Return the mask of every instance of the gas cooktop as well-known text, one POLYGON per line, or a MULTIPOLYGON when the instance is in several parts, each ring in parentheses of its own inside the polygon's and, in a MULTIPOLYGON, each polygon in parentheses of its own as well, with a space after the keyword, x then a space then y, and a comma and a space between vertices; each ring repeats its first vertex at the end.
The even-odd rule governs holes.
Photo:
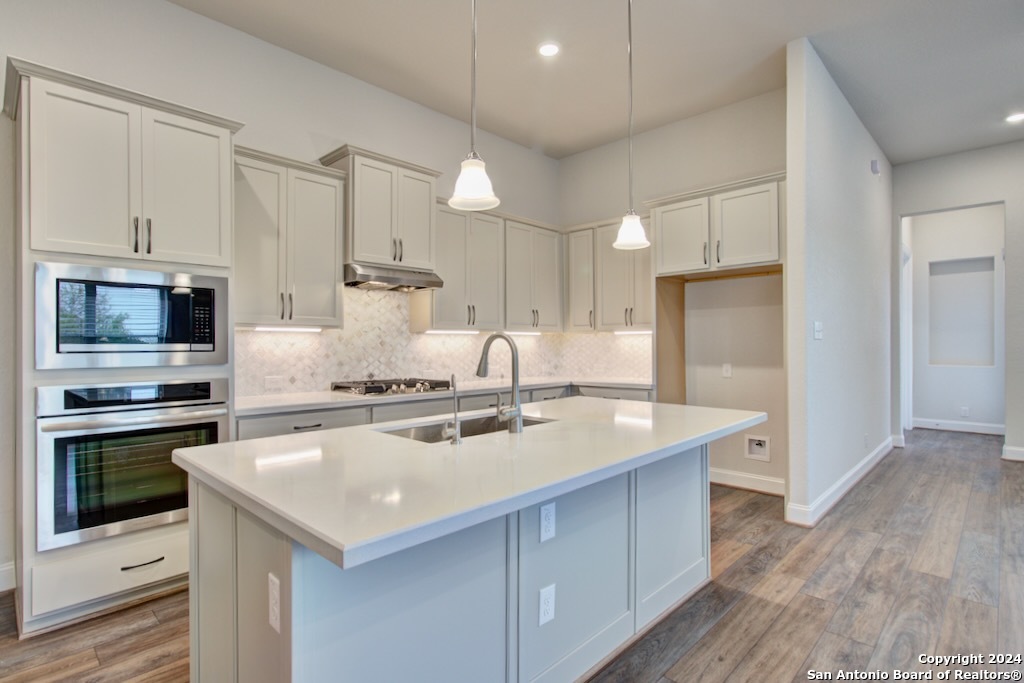
POLYGON ((332 382, 331 387, 332 391, 340 391, 362 395, 380 395, 422 393, 450 389, 450 380, 414 378, 403 378, 401 379, 380 379, 332 382))

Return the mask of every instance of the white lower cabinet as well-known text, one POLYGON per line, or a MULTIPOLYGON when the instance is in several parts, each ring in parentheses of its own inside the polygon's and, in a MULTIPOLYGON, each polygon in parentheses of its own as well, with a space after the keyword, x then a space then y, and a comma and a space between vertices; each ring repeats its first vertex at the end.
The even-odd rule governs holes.
POLYGON ((519 594, 518 607, 519 681, 574 681, 634 632, 630 593, 629 558, 629 474, 623 474, 554 499, 556 536, 541 543, 540 538, 540 505, 529 507, 519 512, 519 594), (554 592, 553 619, 540 624, 541 594, 545 588, 554 592))
POLYGON ((185 574, 189 571, 189 537, 187 525, 181 523, 146 535, 135 542, 114 544, 102 541, 93 544, 103 548, 89 554, 76 554, 63 560, 48 562, 41 561, 31 568, 31 616, 38 616, 105 597, 129 591, 185 574))
POLYGON ((702 446, 675 457, 664 459, 638 469, 636 473, 636 513, 635 517, 636 559, 636 627, 642 628, 702 584, 708 578, 710 570, 710 541, 707 525, 677 522, 685 520, 709 519, 709 483, 707 479, 707 448, 702 446))
POLYGON ((285 413, 249 417, 242 417, 237 420, 237 439, 241 440, 353 426, 370 423, 370 409, 366 407, 285 413))
POLYGON ((341 680, 365 681, 568 682, 579 678, 646 625, 710 579, 707 448, 698 447, 554 498, 344 570, 194 480, 190 481, 192 680, 196 683, 316 683, 341 680), (542 507, 554 503, 555 535, 540 541, 542 507), (551 618, 540 624, 542 593, 555 592, 551 618))

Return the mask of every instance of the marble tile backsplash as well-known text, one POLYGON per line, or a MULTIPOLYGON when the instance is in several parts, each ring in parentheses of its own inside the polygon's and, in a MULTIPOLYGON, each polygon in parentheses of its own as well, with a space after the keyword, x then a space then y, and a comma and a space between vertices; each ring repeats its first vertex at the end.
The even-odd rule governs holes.
MULTIPOLYGON (((235 335, 235 394, 241 396, 328 390, 332 381, 392 377, 446 377, 454 373, 460 380, 472 379, 486 335, 431 335, 412 333, 408 330, 409 295, 397 292, 344 289, 344 330, 325 330, 319 334, 259 332, 238 328, 235 335), (267 389, 267 377, 280 378, 281 389, 267 389)), ((619 336, 609 333, 590 334, 550 334, 515 337, 520 356, 520 374, 524 377, 628 377, 649 383, 652 371, 652 336, 619 336)), ((509 349, 499 341, 491 349, 491 377, 500 377, 509 372, 509 349)))

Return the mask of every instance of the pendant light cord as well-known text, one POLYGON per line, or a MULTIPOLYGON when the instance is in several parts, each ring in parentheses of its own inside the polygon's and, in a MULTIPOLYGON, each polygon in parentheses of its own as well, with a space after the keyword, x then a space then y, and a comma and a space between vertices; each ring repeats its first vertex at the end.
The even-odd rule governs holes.
POLYGON ((472 16, 471 65, 471 146, 470 157, 476 157, 475 143, 476 131, 476 76, 477 54, 477 31, 476 0, 471 0, 472 10, 471 14, 472 16))
POLYGON ((628 88, 629 92, 628 105, 628 142, 629 164, 629 214, 635 213, 634 208, 633 149, 633 67, 632 44, 632 0, 627 0, 627 16, 628 38, 627 44, 628 66, 628 88))

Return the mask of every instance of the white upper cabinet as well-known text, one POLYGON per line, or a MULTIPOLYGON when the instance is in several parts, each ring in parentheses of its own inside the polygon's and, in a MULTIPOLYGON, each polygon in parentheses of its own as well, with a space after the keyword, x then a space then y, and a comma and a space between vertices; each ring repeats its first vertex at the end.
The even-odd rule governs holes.
POLYGON ((707 197, 696 199, 653 209, 652 215, 656 233, 656 242, 657 274, 663 274, 702 270, 709 267, 710 246, 709 241, 709 202, 707 197))
POLYGON ((436 171, 409 164, 350 146, 345 146, 322 157, 320 161, 323 165, 346 170, 349 174, 349 220, 345 241, 349 261, 374 264, 409 270, 429 271, 436 269, 435 233, 436 171))
POLYGON ((594 300, 594 232, 592 228, 572 232, 567 236, 568 250, 568 305, 567 332, 585 332, 594 331, 596 327, 594 300))
POLYGON ((562 327, 562 293, 560 273, 561 253, 561 235, 553 231, 508 220, 505 227, 505 268, 506 278, 505 291, 506 329, 512 330, 547 331, 560 331, 562 327))
POLYGON ((32 76, 28 82, 27 114, 28 124, 27 174, 31 249, 212 266, 231 266, 231 207, 232 129, 106 94, 32 76))
POLYGON ((613 224, 596 228, 594 232, 595 250, 595 273, 597 308, 596 329, 603 331, 643 329, 650 329, 653 323, 653 287, 652 250, 648 248, 636 250, 619 250, 612 247, 620 225, 613 224))
POLYGON ((410 295, 410 329, 419 332, 427 330, 499 330, 504 328, 504 220, 486 214, 457 211, 440 205, 437 209, 436 238, 436 272, 445 284, 439 289, 415 292, 410 295))
POLYGON ((652 210, 657 246, 657 275, 670 275, 723 269, 778 262, 780 258, 778 183, 773 181, 660 206, 652 210))
POLYGON ((236 234, 235 257, 235 317, 238 324, 340 327, 342 310, 340 281, 343 174, 249 150, 238 149, 235 170, 235 216, 236 234))

